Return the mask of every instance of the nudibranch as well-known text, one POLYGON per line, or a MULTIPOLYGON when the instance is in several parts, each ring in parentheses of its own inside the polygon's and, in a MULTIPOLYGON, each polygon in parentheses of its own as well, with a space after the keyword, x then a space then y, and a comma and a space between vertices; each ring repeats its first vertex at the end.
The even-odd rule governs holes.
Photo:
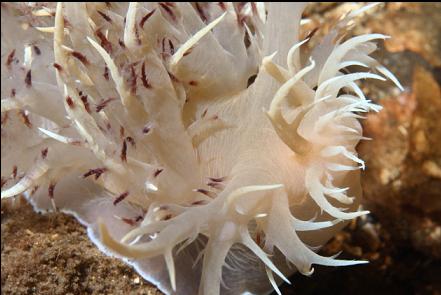
POLYGON ((355 17, 373 5, 350 12, 310 51, 305 48, 309 38, 299 40, 303 4, 295 3, 92 3, 30 3, 1 4, 1 199, 23 194, 37 211, 59 210, 73 215, 88 228, 88 235, 103 252, 122 258, 166 294, 262 294, 278 288, 278 283, 295 271, 310 276, 313 264, 332 266, 354 265, 365 262, 319 256, 316 251, 351 219, 367 213, 360 210, 360 171, 365 165, 355 151, 356 144, 364 138, 359 120, 362 113, 381 109, 367 99, 356 82, 361 79, 389 79, 402 88, 396 78, 370 55, 376 48, 375 40, 388 38, 380 34, 368 34, 343 40, 355 17), (347 74, 348 67, 362 71, 347 74))

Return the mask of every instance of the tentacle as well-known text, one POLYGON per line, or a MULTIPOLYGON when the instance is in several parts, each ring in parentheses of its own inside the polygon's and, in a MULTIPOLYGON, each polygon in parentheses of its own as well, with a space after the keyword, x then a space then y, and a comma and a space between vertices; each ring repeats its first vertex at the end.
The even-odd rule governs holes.
POLYGON ((8 198, 19 195, 29 189, 33 187, 37 181, 47 173, 50 167, 48 166, 46 162, 42 161, 37 164, 29 171, 26 174, 18 183, 8 189, 1 192, 1 198, 8 198))
POLYGON ((86 37, 91 44, 98 52, 101 55, 110 71, 113 80, 114 80, 116 88, 120 94, 121 100, 123 104, 134 118, 140 121, 145 122, 147 115, 144 110, 143 106, 134 95, 131 94, 126 84, 119 73, 117 68, 114 62, 110 56, 103 47, 102 47, 95 41, 89 37, 86 37))
POLYGON ((248 231, 248 229, 243 229, 239 232, 241 232, 241 242, 257 256, 264 263, 266 267, 276 274, 286 282, 290 285, 290 282, 283 274, 273 263, 267 256, 267 254, 261 249, 259 245, 257 245, 251 237, 248 231))
POLYGON ((171 68, 174 72, 176 70, 174 70, 178 65, 179 61, 184 57, 186 52, 196 45, 197 42, 201 39, 207 34, 225 17, 227 13, 223 13, 223 14, 206 26, 199 31, 191 38, 181 46, 171 58, 170 63, 171 68))
MULTIPOLYGON (((318 166, 313 166, 306 171, 305 180, 305 185, 311 197, 317 204, 320 208, 335 218, 342 219, 346 220, 358 217, 369 213, 369 211, 364 211, 348 213, 342 211, 332 205, 326 198, 324 194, 324 190, 320 180, 323 176, 323 170, 318 166)), ((341 168, 345 170, 350 169, 353 167, 345 168, 341 168)))
POLYGON ((265 231, 267 239, 285 255, 296 267, 303 275, 311 275, 313 271, 312 264, 316 264, 332 266, 352 265, 366 263, 365 261, 336 260, 334 257, 323 257, 315 253, 306 246, 300 239, 292 227, 290 225, 289 227, 291 214, 288 209, 286 196, 279 194, 275 198, 265 231))
POLYGON ((211 238, 206 246, 204 253, 203 266, 202 266, 205 271, 202 273, 200 286, 199 291, 200 294, 209 295, 215 295, 220 294, 220 290, 222 274, 222 266, 224 265, 225 259, 230 249, 233 244, 233 240, 219 241, 214 241, 211 238))

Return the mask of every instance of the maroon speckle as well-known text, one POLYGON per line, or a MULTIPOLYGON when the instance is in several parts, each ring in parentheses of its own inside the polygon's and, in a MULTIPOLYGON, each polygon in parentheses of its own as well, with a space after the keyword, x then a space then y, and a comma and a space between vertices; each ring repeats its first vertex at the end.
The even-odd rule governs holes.
POLYGON ((126 223, 132 226, 139 222, 139 221, 143 220, 143 216, 139 215, 134 218, 129 218, 121 217, 121 220, 126 223))
POLYGON ((12 63, 14 60, 16 50, 14 48, 9 54, 7 58, 6 65, 9 68, 12 63))
POLYGON ((157 9, 153 9, 153 10, 144 16, 141 20, 139 24, 142 29, 145 23, 153 14, 156 10, 157 9))
POLYGON ((55 198, 54 197, 54 193, 55 185, 56 185, 55 183, 51 183, 48 188, 48 194, 51 199, 55 198))
POLYGON ((32 77, 31 70, 28 70, 25 77, 25 80, 24 80, 27 87, 31 87, 32 85, 32 77))
POLYGON ((46 159, 48 152, 48 148, 44 148, 41 152, 42 159, 46 159))
POLYGON ((66 102, 68 106, 72 109, 76 106, 75 105, 71 97, 69 96, 66 97, 66 102))
POLYGON ((217 189, 221 189, 223 187, 221 183, 217 182, 210 182, 208 183, 207 184, 207 185, 213 188, 217 189))
POLYGON ((259 245, 261 245, 261 236, 260 232, 257 232, 256 235, 256 243, 259 245))
POLYGON ((142 83, 145 88, 150 89, 152 87, 148 80, 146 76, 145 66, 145 62, 143 62, 141 69, 141 79, 142 83))
POLYGON ((123 162, 127 162, 127 144, 126 140, 123 140, 123 141, 120 157, 123 162))
POLYGON ((113 201, 113 205, 116 205, 125 199, 129 194, 129 192, 127 191, 121 194, 113 201))
POLYGON ((170 4, 172 3, 167 3, 161 2, 163 3, 159 3, 159 4, 167 14, 171 17, 173 21, 176 21, 176 17, 172 9, 170 8, 174 6, 170 4))
POLYGON ((173 55, 175 51, 175 49, 172 41, 169 39, 168 41, 170 50, 170 54, 173 55))
POLYGON ((122 217, 121 220, 127 224, 133 226, 136 224, 136 221, 132 219, 128 218, 126 218, 122 217))
POLYGON ((247 16, 240 13, 237 13, 237 21, 239 25, 239 26, 243 26, 246 21, 247 16))
POLYGON ((41 51, 39 47, 37 45, 33 45, 33 48, 34 50, 37 55, 41 55, 41 51))
POLYGON ((16 95, 16 90, 17 89, 13 88, 11 90, 11 97, 15 97, 16 95))
POLYGON ((104 74, 103 75, 106 80, 109 80, 109 70, 107 66, 105 66, 104 69, 104 74))
POLYGON ((135 29, 135 34, 138 46, 139 45, 141 45, 141 38, 140 38, 138 26, 135 24, 134 23, 135 29))
POLYGON ((206 16, 204 11, 203 9, 197 1, 195 5, 196 7, 196 9, 203 22, 206 22, 207 20, 207 16, 206 16))
POLYGON ((319 27, 314 28, 308 35, 307 35, 305 39, 309 39, 313 37, 317 31, 318 31, 319 27))
POLYGON ((18 169, 16 165, 14 165, 12 171, 12 178, 15 179, 17 177, 18 169))
POLYGON ((107 22, 112 23, 112 19, 107 15, 104 13, 100 11, 97 11, 99 15, 100 13, 101 17, 103 17, 107 22))
POLYGON ((256 3, 252 2, 251 1, 251 5, 252 11, 254 15, 258 15, 258 13, 256 3))
POLYGON ((89 66, 89 62, 85 55, 84 55, 81 53, 77 51, 74 51, 70 54, 76 58, 82 63, 87 66, 88 64, 89 66))
POLYGON ((129 82, 130 87, 130 91, 132 94, 136 94, 137 86, 137 76, 136 74, 134 64, 130 65, 130 77, 128 82, 129 82))
POLYGON ((197 86, 198 84, 198 82, 193 80, 189 82, 189 85, 193 86, 197 86))
POLYGON ((162 46, 162 52, 164 56, 165 50, 165 39, 167 38, 163 38, 161 42, 162 46))
POLYGON ((157 176, 159 176, 159 174, 165 169, 156 169, 153 175, 156 179, 157 176))
POLYGON ((146 134, 149 133, 151 129, 150 126, 145 126, 142 131, 145 135, 146 134))
POLYGON ((126 136, 126 141, 127 141, 133 146, 131 147, 136 147, 136 144, 134 139, 133 138, 133 137, 128 136, 127 138, 126 136))
POLYGON ((206 204, 206 201, 204 200, 197 200, 199 201, 195 201, 190 204, 192 205, 202 205, 206 204))
POLYGON ((83 175, 83 178, 86 178, 92 175, 95 175, 95 180, 97 180, 101 175, 102 174, 107 171, 107 168, 103 167, 104 168, 98 168, 92 169, 87 172, 83 175))
POLYGON ((124 138, 125 134, 125 128, 122 126, 120 126, 120 137, 123 138, 124 138))
POLYGON ((226 6, 224 2, 219 2, 218 4, 223 11, 226 11, 226 6))
POLYGON ((19 113, 21 117, 23 122, 28 128, 32 128, 32 125, 30 121, 28 116, 25 112, 21 110, 20 112, 19 110, 19 113))
POLYGON ((217 178, 211 177, 208 179, 214 182, 221 182, 225 181, 226 177, 221 177, 217 178))
POLYGON ((30 193, 32 195, 34 195, 36 193, 39 188, 39 186, 37 185, 35 186, 34 186, 30 193))
MULTIPOLYGON (((68 21, 66 17, 63 17, 64 25, 67 27, 71 27, 71 25, 69 21, 68 21)), ((55 17, 55 14, 54 15, 55 17)))
POLYGON ((111 53, 112 51, 112 45, 105 36, 100 30, 97 30, 96 33, 97 36, 100 40, 101 45, 107 52, 111 53))
POLYGON ((71 144, 75 146, 82 146, 82 142, 79 140, 73 140, 69 142, 71 144))
POLYGON ((115 98, 109 98, 105 100, 102 100, 96 107, 96 112, 99 112, 107 106, 109 102, 112 102, 110 101, 115 100, 115 98))
POLYGON ((121 48, 125 49, 126 47, 124 43, 120 38, 118 41, 118 42, 121 48))
POLYGON ((238 2, 237 5, 237 11, 240 11, 238 12, 242 11, 242 10, 244 7, 246 3, 247 2, 238 2))
POLYGON ((168 72, 169 77, 170 77, 173 82, 179 82, 179 81, 176 76, 175 77, 172 73, 168 72))
POLYGON ((209 190, 201 189, 196 189, 196 193, 197 192, 201 193, 211 198, 215 197, 213 196, 213 192, 207 191, 209 190))
POLYGON ((192 47, 188 49, 183 55, 183 57, 187 56, 188 55, 192 53, 190 52, 192 52, 194 47, 192 47))
POLYGON ((80 97, 87 112, 90 113, 91 113, 89 101, 88 103, 88 97, 87 95, 83 95, 80 97))
POLYGON ((60 73, 63 69, 62 66, 57 63, 53 63, 53 65, 60 73))

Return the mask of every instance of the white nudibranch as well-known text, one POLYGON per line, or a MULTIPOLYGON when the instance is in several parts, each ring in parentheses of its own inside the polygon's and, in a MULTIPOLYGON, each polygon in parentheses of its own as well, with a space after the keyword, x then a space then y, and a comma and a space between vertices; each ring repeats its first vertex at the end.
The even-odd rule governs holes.
POLYGON ((380 34, 368 34, 343 41, 342 37, 355 17, 373 5, 349 13, 306 55, 306 40, 298 40, 304 4, 294 3, 120 3, 68 3, 48 4, 30 2, 26 3, 1 3, 1 167, 2 199, 24 194, 37 211, 59 210, 73 215, 88 228, 89 235, 102 251, 122 258, 166 294, 264 294, 273 288, 279 293, 278 284, 296 270, 306 275, 313 274, 312 264, 337 266, 366 263, 319 256, 315 251, 343 227, 346 221, 368 213, 358 210, 361 195, 359 170, 366 166, 354 149, 363 138, 360 113, 382 109, 366 98, 356 82, 361 79, 391 80, 401 89, 399 82, 385 67, 369 56, 376 48, 374 41, 388 38, 380 34), (346 67, 371 71, 346 74, 346 67))

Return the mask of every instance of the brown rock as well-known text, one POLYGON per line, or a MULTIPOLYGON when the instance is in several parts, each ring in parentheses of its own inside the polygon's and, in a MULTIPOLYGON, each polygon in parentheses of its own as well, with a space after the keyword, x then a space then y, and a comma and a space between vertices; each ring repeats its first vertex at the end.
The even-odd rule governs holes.
POLYGON ((360 152, 367 161, 367 170, 364 177, 365 206, 375 212, 394 235, 397 240, 404 243, 409 242, 417 249, 437 257, 441 257, 441 236, 436 234, 441 223, 441 180, 440 176, 441 152, 441 132, 439 118, 441 111, 441 96, 440 87, 430 72, 420 67, 416 67, 413 74, 412 92, 402 94, 395 98, 385 99, 383 103, 384 110, 378 114, 369 115, 365 125, 366 136, 373 137, 375 141, 363 143, 360 147, 360 152))

